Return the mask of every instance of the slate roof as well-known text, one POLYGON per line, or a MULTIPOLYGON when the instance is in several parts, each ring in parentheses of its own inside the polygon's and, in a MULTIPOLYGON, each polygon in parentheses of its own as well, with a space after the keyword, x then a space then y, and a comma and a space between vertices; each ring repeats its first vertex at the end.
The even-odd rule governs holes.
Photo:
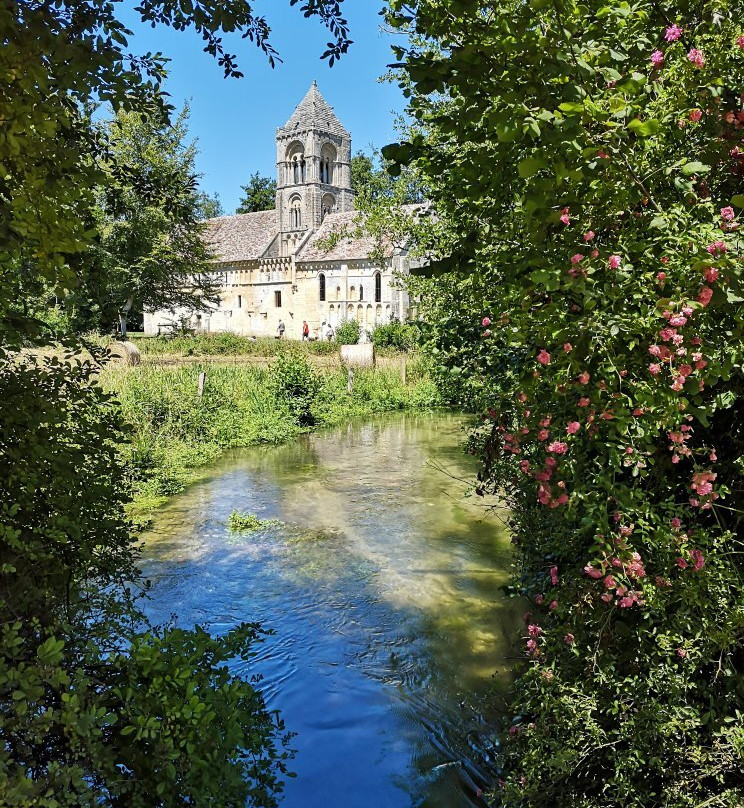
MULTIPOLYGON (((314 232, 307 242, 296 255, 296 262, 339 261, 361 259, 367 259, 377 244, 374 237, 357 233, 359 226, 356 220, 358 215, 356 211, 328 214, 318 230, 314 232), (336 233, 344 234, 329 251, 317 243, 336 233)), ((393 251, 391 245, 385 244, 385 257, 391 256, 393 251)))
POLYGON ((314 80, 312 85, 285 125, 281 129, 288 132, 312 129, 317 129, 349 138, 349 134, 337 118, 332 108, 322 96, 314 80))
POLYGON ((206 222, 207 226, 206 240, 214 252, 216 261, 229 263, 235 261, 256 260, 260 258, 278 233, 278 223, 276 210, 270 210, 211 219, 206 222))

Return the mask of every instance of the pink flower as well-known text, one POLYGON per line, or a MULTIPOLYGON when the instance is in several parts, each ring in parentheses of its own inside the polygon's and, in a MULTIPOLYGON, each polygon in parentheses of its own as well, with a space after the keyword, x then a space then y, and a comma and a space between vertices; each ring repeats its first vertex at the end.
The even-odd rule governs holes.
POLYGON ((541 606, 544 602, 544 595, 540 594, 537 594, 534 599, 536 604, 541 606))
POLYGON ((681 647, 676 650, 677 657, 678 656, 681 658, 686 658, 687 656, 687 651, 681 647))
POLYGON ((584 568, 584 572, 590 577, 594 579, 600 579, 603 575, 602 571, 597 569, 591 565, 586 565, 584 568))
POLYGON ((566 428, 567 433, 571 435, 575 434, 580 430, 581 426, 578 421, 574 421, 569 423, 566 428))
POLYGON ((563 348, 564 352, 569 353, 572 349, 572 344, 568 342, 564 343, 563 348))
POLYGON ((591 377, 589 373, 588 372, 584 372, 579 375, 578 380, 580 384, 585 385, 589 382, 591 377))
POLYGON ((657 376, 660 372, 661 368, 660 364, 656 363, 651 363, 649 366, 649 371, 653 376, 657 376))
POLYGON ((538 440, 543 441, 547 440, 549 437, 549 433, 547 429, 542 429, 538 431, 537 436, 538 440))
POLYGON ((573 634, 569 633, 567 633, 564 637, 564 641, 567 645, 571 645, 574 644, 575 639, 573 634))
POLYGON ((718 268, 708 267, 704 273, 704 277, 707 282, 712 283, 716 281, 719 275, 719 271, 718 268))
POLYGON ((620 267, 622 260, 621 256, 617 255, 611 255, 608 262, 611 269, 616 269, 620 267))
POLYGON ((682 34, 682 29, 678 25, 674 24, 666 28, 665 35, 666 41, 670 42, 678 40, 682 34))
POLYGON ((570 207, 564 207, 560 217, 560 221, 566 225, 570 223, 570 207))
POLYGON ((678 314, 670 317, 669 321, 670 325, 676 327, 680 327, 684 326, 687 322, 687 318, 683 316, 678 314))
POLYGON ((686 569, 688 565, 686 560, 681 557, 677 557, 676 562, 677 566, 681 569, 686 569))
POLYGON ((703 54, 700 50, 696 48, 692 48, 687 54, 687 58, 698 68, 702 68, 705 63, 705 59, 703 54))
POLYGON ((700 571, 705 565, 705 561, 703 553, 698 549, 694 549, 690 551, 690 556, 693 563, 693 569, 696 571, 700 571))
POLYGON ((519 466, 520 464, 520 469, 524 474, 528 473, 530 466, 530 464, 528 460, 521 460, 519 466))
POLYGON ((603 583, 606 589, 614 589, 617 585, 617 583, 611 574, 604 577, 603 583))
POLYGON ((737 38, 736 43, 738 47, 744 49, 744 35, 742 35, 737 38))
POLYGON ((726 244, 722 241, 715 241, 706 247, 706 251, 712 255, 721 254, 725 254, 727 250, 726 244))
POLYGON ((549 609, 552 610, 553 610, 557 609, 558 603, 556 600, 552 600, 549 605, 549 609))
POLYGON ((578 254, 574 254, 571 258, 571 263, 575 265, 579 263, 583 260, 584 256, 581 254, 576 253, 578 254))
POLYGON ((697 301, 704 307, 708 305, 713 295, 713 292, 711 288, 703 285, 697 297, 697 301))
POLYGON ((535 639, 539 637, 541 633, 541 627, 535 624, 529 624, 528 627, 528 633, 530 637, 535 639))
POLYGON ((735 217, 735 213, 731 205, 720 209, 720 213, 723 220, 727 222, 731 222, 735 217))
POLYGON ((657 273, 656 278, 657 282, 662 285, 665 283, 666 277, 666 273, 664 272, 661 272, 657 273))
POLYGON ((558 574, 558 567, 553 565, 550 569, 550 576, 551 582, 553 586, 557 586, 559 581, 558 574))
POLYGON ((594 231, 588 230, 583 236, 583 241, 588 242, 594 239, 595 235, 594 231))
POLYGON ((484 317, 482 321, 482 325, 484 328, 489 326, 491 323, 491 321, 489 317, 484 317))
POLYGON ((526 648, 529 655, 534 657, 538 655, 539 651, 537 643, 534 639, 529 639, 526 644, 526 648))
POLYGON ((588 407, 590 403, 590 399, 585 397, 581 397, 578 402, 578 406, 582 408, 588 407))
POLYGON ((689 113, 689 117, 690 121, 695 122, 699 122, 702 117, 702 110, 698 108, 694 108, 689 113))
POLYGON ((537 355, 537 361, 543 365, 548 365, 551 361, 551 355, 543 348, 537 355))
POLYGON ((568 444, 559 441, 555 441, 547 445, 547 451, 556 454, 565 454, 568 449, 568 444))
POLYGON ((659 68, 663 64, 664 60, 664 54, 659 50, 655 50, 651 55, 650 59, 652 63, 653 68, 659 68))

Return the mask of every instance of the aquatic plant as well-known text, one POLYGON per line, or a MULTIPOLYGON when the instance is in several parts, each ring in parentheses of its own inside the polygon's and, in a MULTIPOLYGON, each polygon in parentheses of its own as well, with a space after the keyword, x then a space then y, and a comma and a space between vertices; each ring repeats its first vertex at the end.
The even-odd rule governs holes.
POLYGON ((262 520, 253 514, 241 512, 237 510, 233 510, 230 514, 228 521, 229 530, 237 532, 254 531, 265 527, 273 520, 262 520))

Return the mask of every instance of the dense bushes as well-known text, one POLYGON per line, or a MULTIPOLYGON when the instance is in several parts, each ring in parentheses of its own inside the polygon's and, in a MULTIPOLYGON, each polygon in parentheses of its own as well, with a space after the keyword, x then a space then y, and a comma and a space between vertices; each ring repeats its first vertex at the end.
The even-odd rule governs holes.
POLYGON ((224 332, 175 336, 168 335, 152 336, 130 334, 143 356, 162 356, 166 355, 185 356, 235 356, 239 355, 272 357, 289 352, 300 352, 312 355, 328 355, 336 353, 337 347, 330 343, 321 341, 299 342, 269 338, 255 338, 224 332))
POLYGON ((388 323, 377 326, 372 333, 372 340, 376 348, 380 349, 391 348, 401 351, 409 351, 415 348, 419 344, 420 330, 416 323, 402 323, 399 321, 395 320, 388 323))
POLYGON ((742 533, 744 444, 744 266, 742 262, 744 33, 742 4, 508 2, 487 10, 435 0, 395 1, 392 25, 416 28, 405 60, 412 110, 421 128, 387 155, 416 163, 431 186, 437 214, 427 248, 449 273, 423 289, 424 316, 433 326, 429 353, 460 398, 481 405, 485 421, 471 445, 483 461, 479 492, 509 503, 518 564, 515 590, 533 602, 525 617, 524 652, 505 740, 499 801, 513 808, 696 808, 744 804, 744 618, 742 533))

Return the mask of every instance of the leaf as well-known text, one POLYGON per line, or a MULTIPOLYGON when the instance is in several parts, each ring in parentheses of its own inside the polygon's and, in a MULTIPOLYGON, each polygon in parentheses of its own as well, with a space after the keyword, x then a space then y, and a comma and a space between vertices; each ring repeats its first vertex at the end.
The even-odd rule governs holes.
POLYGON ((688 163, 687 163, 681 167, 681 172, 684 176, 688 176, 699 173, 706 173, 710 171, 711 167, 698 161, 693 161, 688 163))
POLYGON ((660 122, 656 119, 651 119, 644 122, 637 118, 636 118, 629 122, 627 128, 639 137, 646 137, 654 134, 658 132, 661 126, 660 122))
POLYGON ((532 176, 545 166, 544 160, 534 157, 528 157, 519 162, 518 169, 519 176, 526 179, 532 176))
POLYGON ((731 199, 732 204, 740 208, 744 208, 744 194, 736 194, 731 199))
POLYGON ((585 109, 584 104, 580 102, 565 102, 560 104, 558 108, 560 111, 568 115, 574 115, 583 113, 585 109))

